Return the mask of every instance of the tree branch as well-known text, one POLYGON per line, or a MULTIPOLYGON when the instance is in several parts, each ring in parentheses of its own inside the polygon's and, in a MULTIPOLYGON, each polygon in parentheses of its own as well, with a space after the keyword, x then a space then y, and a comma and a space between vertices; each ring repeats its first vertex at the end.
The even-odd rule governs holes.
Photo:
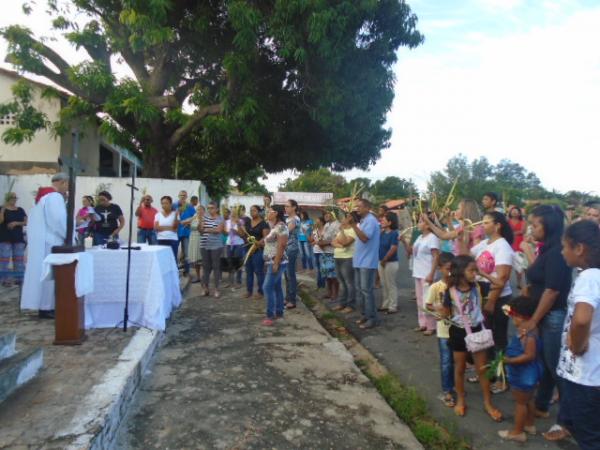
POLYGON ((214 104, 202 108, 192 115, 189 120, 172 134, 168 142, 169 149, 175 149, 180 142, 196 128, 197 128, 206 117, 210 115, 217 115, 222 113, 223 109, 222 104, 214 104))
POLYGON ((148 100, 150 104, 158 108, 176 108, 181 106, 181 102, 179 102, 175 95, 167 95, 165 96, 161 96, 149 97, 148 100))

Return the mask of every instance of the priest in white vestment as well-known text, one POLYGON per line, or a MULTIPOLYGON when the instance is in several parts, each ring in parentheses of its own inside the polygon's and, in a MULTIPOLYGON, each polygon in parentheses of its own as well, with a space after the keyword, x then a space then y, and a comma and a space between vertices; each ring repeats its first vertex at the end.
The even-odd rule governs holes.
POLYGON ((36 197, 36 203, 29 213, 29 219, 27 229, 27 260, 21 299, 21 309, 32 310, 38 310, 40 318, 54 318, 55 298, 55 284, 54 280, 41 281, 43 262, 46 256, 51 253, 52 246, 64 245, 66 236, 67 218, 65 195, 68 190, 68 174, 58 173, 52 177, 52 187, 40 188, 36 197))

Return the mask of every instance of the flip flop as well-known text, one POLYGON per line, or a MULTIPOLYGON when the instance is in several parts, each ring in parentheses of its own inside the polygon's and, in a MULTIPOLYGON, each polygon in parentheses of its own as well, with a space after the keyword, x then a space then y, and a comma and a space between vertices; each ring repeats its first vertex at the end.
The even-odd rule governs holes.
POLYGON ((561 426, 556 424, 550 428, 548 432, 541 433, 545 440, 553 442, 563 440, 571 436, 570 432, 561 426))
POLYGON ((458 405, 458 404, 454 406, 454 412, 457 416, 462 417, 464 417, 466 414, 467 410, 467 406, 465 405, 458 405))
POLYGON ((495 422, 502 422, 503 420, 503 416, 501 411, 495 408, 490 409, 489 411, 486 407, 485 410, 489 417, 495 422))

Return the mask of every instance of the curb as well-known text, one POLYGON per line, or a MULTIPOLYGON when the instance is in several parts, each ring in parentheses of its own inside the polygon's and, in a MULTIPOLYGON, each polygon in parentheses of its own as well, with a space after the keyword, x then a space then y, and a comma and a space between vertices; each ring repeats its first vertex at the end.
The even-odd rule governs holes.
POLYGON ((53 441, 61 444, 61 448, 72 450, 88 449, 92 450, 112 448, 120 424, 126 413, 128 407, 142 380, 145 371, 164 334, 162 331, 143 329, 138 329, 129 343, 118 357, 117 364, 105 373, 99 384, 95 385, 81 402, 70 424, 62 430, 58 431, 53 437, 53 441))

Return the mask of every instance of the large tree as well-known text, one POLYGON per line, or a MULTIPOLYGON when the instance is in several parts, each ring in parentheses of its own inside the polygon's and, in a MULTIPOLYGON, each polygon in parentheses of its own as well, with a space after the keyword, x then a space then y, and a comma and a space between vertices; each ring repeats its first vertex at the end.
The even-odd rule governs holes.
POLYGON ((382 201, 393 199, 401 199, 409 197, 418 193, 418 189, 412 180, 408 180, 394 176, 389 176, 381 180, 378 180, 371 186, 370 193, 375 196, 377 200, 382 201))
MULTIPOLYGON (((48 40, 36 36, 27 28, 17 24, 3 29, 1 34, 8 42, 8 60, 20 70, 43 76, 74 94, 58 122, 52 125, 58 133, 67 131, 69 121, 84 115, 100 118, 103 132, 116 143, 143 153, 146 176, 172 177, 177 155, 190 175, 213 170, 213 179, 236 177, 258 167, 270 172, 291 168, 303 169, 329 166, 336 170, 367 166, 378 158, 381 150, 389 145, 390 131, 383 127, 392 102, 394 79, 393 69, 399 46, 415 47, 424 40, 408 5, 402 0, 71 0, 66 7, 57 0, 47 0, 53 27, 74 46, 85 50, 89 58, 81 62, 67 62, 48 40), (116 60, 131 68, 132 77, 116 78, 113 69, 116 60)), ((49 125, 46 121, 18 121, 23 132, 5 134, 5 140, 16 142, 49 125)), ((42 8, 32 0, 23 9, 42 8)))
POLYGON ((279 187, 280 191, 299 192, 326 192, 333 193, 335 198, 344 197, 350 195, 350 186, 346 179, 341 175, 332 173, 329 169, 321 168, 321 169, 305 171, 294 178, 288 178, 279 187))

